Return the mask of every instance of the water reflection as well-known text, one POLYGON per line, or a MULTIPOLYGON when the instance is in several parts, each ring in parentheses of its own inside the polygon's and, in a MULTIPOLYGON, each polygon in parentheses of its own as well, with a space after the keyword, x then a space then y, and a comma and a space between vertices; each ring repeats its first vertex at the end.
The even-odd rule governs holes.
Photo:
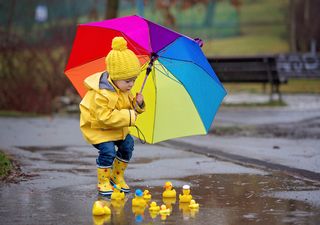
POLYGON ((170 209, 172 212, 173 208, 173 205, 177 204, 176 203, 176 198, 162 198, 163 203, 165 204, 166 208, 170 209))
POLYGON ((144 218, 145 206, 132 206, 132 212, 134 215, 136 223, 137 222, 142 222, 144 218))
POLYGON ((95 225, 99 225, 108 224, 111 220, 111 215, 103 215, 99 216, 93 216, 93 224, 95 225))
MULTIPOLYGON (((133 194, 127 195, 125 199, 120 201, 111 201, 110 208, 112 212, 111 217, 93 217, 94 224, 120 224, 149 223, 156 223, 164 221, 168 224, 176 224, 188 222, 186 224, 228 224, 233 225, 256 224, 282 224, 286 223, 295 224, 320 224, 320 214, 319 208, 300 201, 268 197, 266 194, 281 191, 299 190, 311 188, 316 189, 314 184, 303 181, 298 182, 290 178, 276 174, 272 176, 240 175, 222 175, 196 176, 184 178, 187 181, 192 181, 191 186, 193 199, 200 204, 200 209, 191 209, 188 203, 179 202, 176 198, 162 198, 163 187, 148 187, 152 198, 148 203, 146 207, 132 207, 132 202, 133 194), (170 213, 161 213, 158 211, 149 211, 151 201, 156 201, 158 206, 165 205, 170 211, 170 213)), ((178 194, 184 190, 179 188, 178 194)))
POLYGON ((179 205, 179 209, 182 213, 183 218, 184 220, 188 220, 189 219, 191 215, 191 211, 189 207, 189 203, 180 203, 179 205))

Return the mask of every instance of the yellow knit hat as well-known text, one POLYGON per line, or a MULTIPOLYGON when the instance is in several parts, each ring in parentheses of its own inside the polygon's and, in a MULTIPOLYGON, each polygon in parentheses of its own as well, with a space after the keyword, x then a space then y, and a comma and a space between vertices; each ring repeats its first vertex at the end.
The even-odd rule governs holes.
POLYGON ((122 37, 115 37, 112 41, 112 49, 108 54, 105 59, 106 67, 106 69, 109 75, 112 80, 124 80, 132 78, 140 74, 140 63, 137 57, 134 53, 134 52, 127 48, 127 41, 122 37))

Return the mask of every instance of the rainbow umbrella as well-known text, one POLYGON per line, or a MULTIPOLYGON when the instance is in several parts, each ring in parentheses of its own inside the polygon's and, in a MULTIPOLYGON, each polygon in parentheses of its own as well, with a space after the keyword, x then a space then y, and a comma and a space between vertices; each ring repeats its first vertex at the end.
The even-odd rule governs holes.
MULTIPOLYGON (((86 89, 83 83, 85 78, 95 73, 102 73, 105 69, 105 57, 111 49, 112 39, 116 36, 122 36, 128 41, 128 47, 139 57, 142 67, 142 72, 138 77, 132 91, 133 93, 143 91, 147 111, 138 116, 136 123, 147 143, 154 143, 174 138, 193 135, 206 134, 210 128, 216 113, 224 97, 226 92, 203 53, 197 41, 152 22, 142 17, 134 15, 130 16, 78 25, 75 38, 68 62, 66 66, 65 73, 81 96, 85 95, 86 89)), ((138 129, 130 128, 130 132, 135 136, 140 136, 138 129)))

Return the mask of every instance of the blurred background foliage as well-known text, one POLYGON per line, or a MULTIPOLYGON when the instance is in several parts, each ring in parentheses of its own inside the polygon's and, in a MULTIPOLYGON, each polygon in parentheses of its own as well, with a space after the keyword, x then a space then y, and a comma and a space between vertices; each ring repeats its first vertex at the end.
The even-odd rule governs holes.
POLYGON ((63 72, 65 67, 75 34, 77 24, 134 14, 138 14, 193 38, 200 37, 205 43, 203 50, 208 57, 221 56, 241 56, 285 53, 295 51, 309 51, 309 44, 311 39, 319 40, 319 7, 316 0, 172 0, 89 0, 83 1, 71 0, 0 0, 0 82, 0 110, 11 110, 41 113, 51 113, 59 108, 60 96, 69 96, 68 101, 78 101, 77 96, 63 72))

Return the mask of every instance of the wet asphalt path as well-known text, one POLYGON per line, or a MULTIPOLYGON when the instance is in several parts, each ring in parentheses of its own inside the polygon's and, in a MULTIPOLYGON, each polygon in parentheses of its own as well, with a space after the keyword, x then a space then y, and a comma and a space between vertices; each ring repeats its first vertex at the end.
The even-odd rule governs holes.
POLYGON ((20 162, 23 172, 33 176, 18 183, 0 185, 0 212, 1 224, 151 224, 259 224, 320 224, 320 206, 319 202, 320 188, 317 183, 289 176, 279 172, 249 167, 197 153, 195 148, 191 151, 177 147, 173 148, 166 144, 156 145, 142 145, 137 142, 134 155, 127 172, 128 182, 133 189, 147 189, 151 192, 153 200, 160 204, 164 203, 173 209, 171 215, 165 218, 158 215, 149 214, 148 207, 144 210, 137 210, 131 207, 132 194, 127 195, 126 201, 120 202, 108 202, 112 211, 112 216, 93 217, 91 213, 92 203, 98 199, 95 187, 96 178, 94 161, 97 153, 91 146, 84 143, 75 131, 78 121, 74 118, 31 118, 27 119, 13 119, 7 124, 1 119, 7 130, 1 130, 2 134, 12 132, 15 136, 0 140, 3 146, 12 146, 5 149, 20 162), (186 205, 180 204, 178 200, 166 200, 161 197, 165 181, 171 181, 179 194, 184 184, 190 184, 193 197, 200 205, 199 211, 191 211, 186 205), (30 131, 22 135, 24 128, 30 131))
POLYGON ((320 188, 312 182, 292 178, 280 173, 270 172, 238 165, 225 161, 221 161, 202 155, 182 150, 155 145, 150 146, 137 144, 134 157, 128 169, 128 181, 132 188, 148 189, 158 204, 164 203, 172 208, 172 214, 165 218, 158 215, 150 215, 148 209, 137 211, 131 207, 132 194, 127 195, 126 201, 114 202, 108 201, 112 212, 112 216, 96 217, 91 216, 91 209, 93 202, 99 198, 96 193, 95 186, 96 181, 94 160, 96 155, 92 148, 86 145, 70 146, 17 146, 15 150, 24 156, 23 167, 25 172, 34 175, 31 179, 15 184, 1 185, 1 201, 0 212, 1 224, 141 224, 151 223, 156 224, 211 224, 211 220, 216 224, 318 224, 320 220, 319 207, 318 202, 307 202, 281 195, 289 193, 307 192, 307 195, 320 194, 320 188), (178 200, 166 200, 161 198, 162 186, 168 180, 173 183, 178 193, 181 193, 181 186, 189 183, 194 199, 201 204, 200 211, 191 211, 186 205, 180 204, 178 200))

